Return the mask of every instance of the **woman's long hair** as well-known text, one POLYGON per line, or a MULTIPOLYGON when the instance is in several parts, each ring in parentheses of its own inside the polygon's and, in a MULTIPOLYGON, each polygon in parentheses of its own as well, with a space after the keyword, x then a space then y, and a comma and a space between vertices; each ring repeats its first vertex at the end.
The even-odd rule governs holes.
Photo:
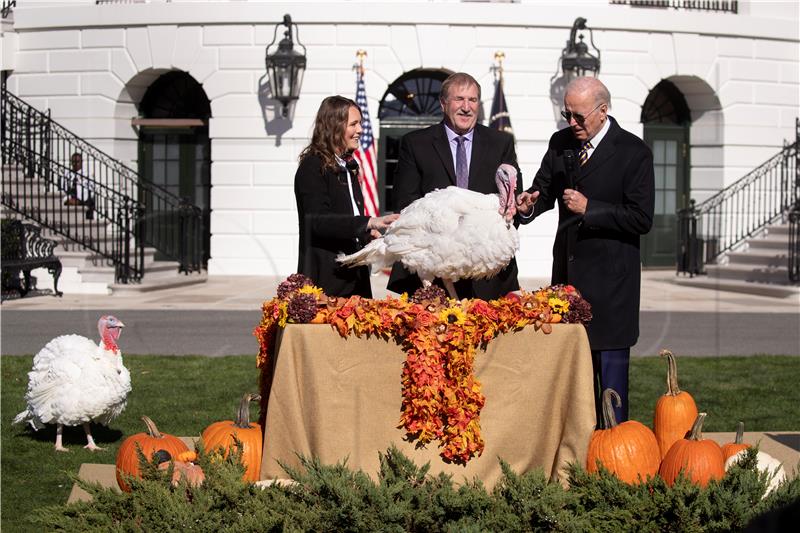
POLYGON ((343 138, 349 116, 350 106, 359 109, 357 104, 351 99, 336 95, 327 97, 322 102, 316 116, 311 143, 300 152, 299 161, 310 155, 316 155, 320 157, 323 163, 323 170, 335 171, 338 167, 336 160, 336 155, 340 155, 345 148, 343 138))

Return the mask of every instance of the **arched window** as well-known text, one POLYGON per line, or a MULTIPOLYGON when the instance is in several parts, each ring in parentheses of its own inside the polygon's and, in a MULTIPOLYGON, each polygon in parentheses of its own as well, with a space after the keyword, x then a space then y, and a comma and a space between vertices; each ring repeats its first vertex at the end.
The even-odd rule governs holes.
POLYGON ((429 122, 432 117, 440 118, 442 114, 439 98, 442 82, 453 72, 442 69, 427 69, 421 68, 406 72, 390 84, 381 100, 378 116, 382 122, 388 119, 422 117, 429 122))
POLYGON ((651 90, 642 107, 641 120, 644 124, 652 123, 682 125, 687 124, 691 122, 690 112, 686 100, 680 90, 671 82, 667 80, 662 80, 651 90))

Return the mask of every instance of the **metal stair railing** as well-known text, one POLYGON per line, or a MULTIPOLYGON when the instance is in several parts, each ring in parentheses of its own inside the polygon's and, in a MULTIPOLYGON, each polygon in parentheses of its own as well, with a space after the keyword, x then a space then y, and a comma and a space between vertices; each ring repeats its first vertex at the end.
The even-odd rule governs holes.
POLYGON ((188 273, 201 270, 203 253, 203 222, 200 208, 154 184, 143 181, 136 172, 79 137, 8 91, 2 86, 2 119, 0 124, 3 167, 2 204, 101 256, 109 264, 115 266, 117 283, 137 282, 144 276, 143 259, 143 246, 151 246, 170 259, 179 263, 179 271, 188 273), (74 177, 70 167, 70 158, 73 153, 80 153, 84 162, 78 177, 91 196, 85 214, 86 218, 97 216, 103 224, 82 222, 82 210, 64 206, 58 193, 65 190, 65 177, 74 177))
POLYGON ((0 6, 0 17, 4 19, 8 17, 16 6, 16 0, 3 0, 0 6))
MULTIPOLYGON (((762 230, 768 225, 788 218, 791 209, 800 209, 800 169, 798 165, 798 146, 800 142, 800 119, 796 119, 796 137, 794 143, 785 145, 783 149, 764 163, 740 179, 698 205, 692 198, 687 208, 678 210, 677 272, 692 275, 705 274, 705 265, 716 262, 719 258, 762 230)), ((797 250, 793 259, 790 244, 789 257, 791 276, 791 261, 797 262, 797 250)))
POLYGON ((609 0, 609 4, 629 5, 633 7, 674 9, 679 10, 692 10, 722 12, 738 13, 738 0, 609 0))
POLYGON ((789 222, 789 247, 788 260, 789 278, 791 282, 796 283, 800 282, 800 203, 790 211, 788 218, 789 222))

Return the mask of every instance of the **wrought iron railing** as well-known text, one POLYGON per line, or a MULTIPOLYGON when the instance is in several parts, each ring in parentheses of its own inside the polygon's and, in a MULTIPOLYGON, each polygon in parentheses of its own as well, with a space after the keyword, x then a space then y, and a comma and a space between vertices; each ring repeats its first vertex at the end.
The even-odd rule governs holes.
POLYGON ((789 223, 788 265, 790 281, 794 283, 800 282, 800 205, 796 205, 790 212, 788 217, 789 223))
POLYGON ((0 17, 5 18, 9 16, 13 9, 16 5, 16 0, 3 0, 0 9, 0 17))
POLYGON ((139 281, 144 274, 144 246, 151 246, 168 258, 178 262, 180 271, 188 273, 202 269, 203 247, 203 220, 200 208, 152 183, 142 181, 136 172, 85 141, 51 119, 49 115, 37 110, 12 94, 2 86, 2 105, 2 203, 82 247, 94 252, 109 264, 115 266, 115 276, 118 284, 139 281), (64 205, 64 195, 71 179, 78 177, 83 190, 82 207, 64 205), (71 170, 70 157, 76 153, 82 156, 82 165, 78 172, 71 170))
POLYGON ((615 4, 630 5, 636 7, 659 8, 670 8, 684 10, 697 10, 723 12, 738 13, 738 0, 610 0, 609 4, 615 4))
POLYGON ((796 119, 796 137, 794 143, 788 144, 776 155, 734 183, 700 204, 690 201, 689 208, 678 210, 678 235, 677 272, 692 275, 705 273, 705 265, 714 262, 723 254, 735 248, 749 238, 760 232, 769 224, 786 219, 792 209, 800 209, 800 169, 798 165, 798 145, 800 141, 800 119, 796 119))

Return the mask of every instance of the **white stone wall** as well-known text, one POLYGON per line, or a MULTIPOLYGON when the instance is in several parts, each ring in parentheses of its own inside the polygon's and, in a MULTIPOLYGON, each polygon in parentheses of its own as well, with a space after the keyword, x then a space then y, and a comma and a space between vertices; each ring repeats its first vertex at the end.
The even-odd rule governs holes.
MULTIPOLYGON (((292 184, 298 152, 307 144, 315 112, 323 97, 336 93, 353 97, 355 51, 362 48, 368 51, 366 83, 373 126, 379 135, 378 104, 389 83, 408 70, 425 67, 470 71, 482 84, 485 114, 489 115, 493 83, 491 69, 495 50, 505 51, 505 88, 526 187, 530 185, 549 137, 557 126, 557 108, 549 98, 550 83, 575 16, 585 16, 602 53, 601 79, 611 88, 614 115, 625 128, 641 136, 640 109, 650 90, 662 79, 670 79, 683 91, 692 110, 691 151, 693 196, 700 200, 732 182, 774 154, 786 138, 794 139, 794 118, 800 114, 797 5, 743 2, 740 15, 615 7, 598 0, 567 3, 528 1, 516 4, 437 2, 164 2, 97 6, 92 2, 43 2, 20 0, 14 15, 14 33, 3 33, 3 68, 13 68, 10 89, 40 109, 50 108, 55 119, 119 159, 136 165, 136 133, 130 122, 146 89, 161 74, 172 69, 184 70, 201 83, 211 103, 212 201, 210 274, 288 274, 296 269, 297 228, 292 184), (289 121, 280 117, 277 103, 264 99, 264 51, 285 12, 300 24, 300 40, 307 48, 308 66, 300 98, 289 121)), ((548 277, 555 218, 554 212, 521 229, 520 269, 524 277, 548 277)))

